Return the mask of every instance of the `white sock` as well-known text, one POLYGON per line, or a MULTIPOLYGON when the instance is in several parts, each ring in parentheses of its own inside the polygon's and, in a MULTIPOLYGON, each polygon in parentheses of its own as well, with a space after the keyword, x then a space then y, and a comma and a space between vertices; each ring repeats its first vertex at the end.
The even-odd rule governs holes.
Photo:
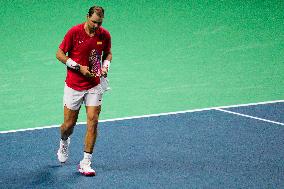
POLYGON ((92 158, 92 154, 84 152, 84 157, 82 161, 82 162, 86 163, 90 162, 92 158))

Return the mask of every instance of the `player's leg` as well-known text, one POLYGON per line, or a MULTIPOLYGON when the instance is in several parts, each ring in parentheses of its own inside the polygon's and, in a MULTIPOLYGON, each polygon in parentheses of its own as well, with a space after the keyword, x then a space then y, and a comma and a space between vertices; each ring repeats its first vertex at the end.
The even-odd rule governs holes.
POLYGON ((64 121, 60 128, 61 134, 61 136, 59 148, 57 153, 58 159, 61 163, 65 163, 68 158, 69 154, 69 150, 68 150, 70 142, 70 137, 73 132, 74 128, 74 127, 76 124, 79 112, 79 110, 72 110, 68 108, 65 105, 64 110, 64 121))
POLYGON ((87 129, 85 137, 85 146, 84 151, 91 154, 93 153, 94 145, 96 141, 97 135, 97 130, 99 115, 101 110, 101 106, 88 106, 86 107, 87 119, 87 129))
POLYGON ((82 161, 80 161, 79 168, 79 172, 87 176, 93 176, 95 175, 95 171, 91 168, 91 163, 92 155, 97 136, 97 131, 99 116, 101 110, 102 94, 99 92, 98 87, 93 87, 95 88, 90 89, 86 95, 85 96, 85 100, 87 119, 87 126, 85 138, 84 156, 82 161))
POLYGON ((67 140, 72 134, 78 118, 79 110, 81 109, 76 110, 72 110, 64 106, 64 121, 60 128, 61 134, 61 139, 63 140, 67 140))
POLYGON ((64 91, 64 97, 63 102, 64 100, 64 121, 60 128, 61 136, 61 138, 59 148, 57 153, 58 159, 61 163, 65 163, 68 158, 69 152, 68 148, 69 148, 71 134, 73 133, 74 127, 76 124, 80 108, 83 101, 84 96, 84 92, 82 91, 77 91, 70 88, 66 85, 64 91))
POLYGON ((86 132, 85 139, 84 156, 82 161, 80 161, 79 169, 80 170, 78 171, 87 176, 94 176, 95 174, 94 168, 93 170, 91 167, 91 163, 92 155, 97 136, 97 131, 99 115, 101 110, 101 106, 86 106, 87 122, 87 127, 86 132))

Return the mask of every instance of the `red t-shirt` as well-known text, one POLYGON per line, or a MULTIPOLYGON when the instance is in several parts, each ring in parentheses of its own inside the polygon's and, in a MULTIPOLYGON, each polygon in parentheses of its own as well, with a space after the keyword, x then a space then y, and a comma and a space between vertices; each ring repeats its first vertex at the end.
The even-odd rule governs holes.
MULTIPOLYGON (((95 34, 92 38, 85 32, 84 27, 84 23, 75 26, 70 29, 66 34, 64 38, 59 47, 64 53, 68 53, 68 57, 69 57, 76 62, 81 65, 86 66, 90 66, 92 70, 96 72, 100 72, 100 66, 101 62, 102 52, 106 53, 110 52, 111 48, 111 38, 110 34, 107 30, 102 27, 96 30, 95 34)), ((87 90, 101 83, 99 77, 89 78, 83 76, 80 72, 73 69, 67 67, 67 74, 65 82, 66 82, 67 86, 75 90, 81 91, 82 90, 87 90)))

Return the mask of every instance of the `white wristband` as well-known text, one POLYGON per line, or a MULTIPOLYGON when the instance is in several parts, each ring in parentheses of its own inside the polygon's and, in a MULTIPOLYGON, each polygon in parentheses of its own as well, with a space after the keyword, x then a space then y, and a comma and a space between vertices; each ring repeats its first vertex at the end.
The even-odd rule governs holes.
POLYGON ((110 67, 110 61, 108 60, 104 60, 103 63, 103 67, 107 68, 109 71, 110 67))
POLYGON ((78 64, 70 58, 66 61, 66 66, 73 69, 77 70, 81 69, 80 68, 79 64, 78 64))

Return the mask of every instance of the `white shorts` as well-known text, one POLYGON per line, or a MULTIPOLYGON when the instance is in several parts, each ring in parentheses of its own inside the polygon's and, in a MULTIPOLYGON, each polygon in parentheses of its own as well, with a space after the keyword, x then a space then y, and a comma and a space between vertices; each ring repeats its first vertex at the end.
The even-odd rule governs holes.
POLYGON ((100 84, 88 90, 78 91, 73 89, 69 87, 65 84, 63 101, 63 105, 72 110, 79 110, 82 104, 84 103, 86 107, 87 106, 98 106, 102 104, 102 95, 103 93, 100 84))

